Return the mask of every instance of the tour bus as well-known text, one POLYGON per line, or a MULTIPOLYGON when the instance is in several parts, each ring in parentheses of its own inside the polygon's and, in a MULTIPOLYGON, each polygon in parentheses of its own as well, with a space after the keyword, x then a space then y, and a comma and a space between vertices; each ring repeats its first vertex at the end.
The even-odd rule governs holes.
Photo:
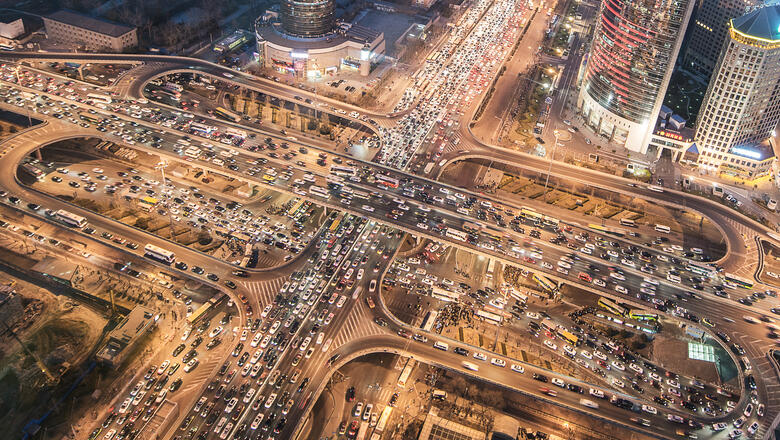
POLYGON ((78 228, 82 228, 87 224, 87 219, 64 210, 61 209, 55 212, 55 218, 69 226, 78 228))
POLYGON ((175 254, 172 252, 151 244, 147 244, 144 249, 145 251, 145 256, 162 262, 167 264, 171 264, 175 258, 175 254))
POLYGON ((654 228, 657 232, 668 233, 666 234, 670 233, 670 227, 665 225, 660 224, 656 224, 654 228))

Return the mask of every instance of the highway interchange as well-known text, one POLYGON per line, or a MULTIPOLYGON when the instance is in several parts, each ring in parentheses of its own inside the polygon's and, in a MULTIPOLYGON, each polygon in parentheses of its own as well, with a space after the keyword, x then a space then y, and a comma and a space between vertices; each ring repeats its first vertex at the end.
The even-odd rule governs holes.
MULTIPOLYGON (((72 104, 77 109, 136 123, 129 138, 40 114, 35 115, 47 123, 10 138, 1 147, 3 165, 12 170, 36 149, 62 139, 85 136, 102 138, 174 162, 233 177, 244 182, 295 196, 349 215, 352 230, 341 235, 343 256, 323 258, 328 240, 325 227, 293 261, 272 270, 248 270, 248 279, 234 278, 239 288, 234 290, 185 270, 181 274, 225 291, 239 303, 238 295, 247 295, 255 323, 274 298, 255 287, 284 275, 309 273, 311 287, 325 280, 325 287, 349 270, 342 262, 369 256, 362 266, 368 274, 340 293, 349 299, 340 307, 317 298, 299 317, 299 328, 290 333, 264 378, 277 374, 290 377, 299 369, 297 383, 277 386, 261 381, 230 429, 253 423, 258 414, 276 414, 271 430, 278 427, 280 433, 266 432, 275 438, 293 438, 303 430, 305 419, 334 369, 358 355, 379 351, 399 353, 467 374, 460 355, 431 348, 438 335, 428 334, 426 344, 397 335, 400 330, 421 333, 394 318, 382 304, 382 298, 368 286, 388 269, 401 239, 399 230, 490 257, 604 295, 649 306, 614 290, 620 284, 635 296, 647 276, 656 278, 660 284, 655 298, 676 300, 678 296, 703 300, 682 302, 691 314, 716 320, 717 328, 739 342, 751 361, 758 386, 757 401, 767 404, 759 433, 766 437, 780 409, 776 398, 777 376, 765 353, 775 344, 757 325, 742 321, 742 315, 765 316, 771 299, 752 306, 736 302, 747 291, 730 291, 731 300, 713 294, 714 280, 705 281, 702 291, 666 280, 666 268, 657 256, 670 253, 656 247, 646 249, 658 266, 654 275, 623 265, 624 281, 610 283, 608 266, 621 266, 617 258, 611 261, 537 239, 531 248, 522 246, 526 237, 506 225, 522 207, 402 171, 421 144, 417 141, 388 164, 357 160, 329 149, 326 141, 296 135, 294 139, 270 130, 231 124, 257 134, 256 143, 261 145, 266 137, 291 144, 291 149, 307 147, 310 153, 288 161, 213 141, 215 152, 234 150, 235 170, 201 160, 192 161, 175 152, 177 140, 188 133, 126 114, 127 105, 162 107, 162 113, 171 111, 156 103, 140 101, 146 84, 154 78, 177 72, 195 72, 293 102, 298 95, 324 104, 319 111, 343 111, 340 116, 377 133, 383 142, 393 138, 395 121, 408 121, 413 112, 403 109, 389 115, 374 114, 294 88, 246 75, 196 59, 136 55, 4 53, 3 57, 16 61, 26 58, 51 61, 140 62, 137 75, 108 108, 57 96, 35 87, 36 80, 16 82, 14 65, 6 65, 1 85, 72 104), (310 186, 328 187, 330 165, 315 164, 315 151, 356 162, 360 179, 335 182, 327 200, 312 193, 310 186), (464 241, 445 234, 447 227, 462 230, 465 223, 484 223, 502 238, 497 241, 482 235, 464 241), (532 251, 553 262, 575 252, 578 257, 567 275, 530 257, 532 251), (294 397, 294 406, 283 416, 276 405, 254 404, 275 393, 281 401, 285 392, 294 397), (298 348, 318 323, 324 335, 322 343, 307 342, 318 348, 306 358, 307 349, 298 348), (160 148, 137 142, 127 143, 144 128, 160 137, 160 148), (589 264, 598 267, 606 285, 582 282, 576 274, 589 271, 589 264), (311 276, 318 261, 327 261, 337 268, 328 279, 311 276), (269 183, 261 177, 272 167, 278 172, 290 169, 290 178, 269 183), (478 211, 502 205, 501 222, 492 217, 477 219, 478 211), (367 244, 381 238, 386 258, 366 250, 367 244), (370 178, 381 174, 400 182, 397 187, 379 185, 370 178), (347 193, 372 192, 370 202, 361 202, 347 193), (347 115, 354 111, 376 121, 375 125, 347 115), (347 321, 359 323, 360 332, 344 330, 347 321), (369 310, 363 297, 372 297, 380 306, 369 310), (453 195, 457 204, 447 204, 445 195, 453 195), (310 379, 299 393, 297 389, 304 377, 310 379), (380 268, 375 274, 369 269, 379 263, 380 268), (318 320, 323 308, 330 311, 318 320), (330 323, 322 325, 331 312, 330 323), (279 428, 281 418, 289 420, 279 428)), ((635 196, 669 206, 682 206, 709 219, 721 230, 729 248, 725 257, 716 263, 731 273, 759 260, 756 239, 771 240, 768 229, 716 202, 669 189, 659 192, 621 178, 556 163, 553 176, 635 196)), ((179 261, 206 268, 221 280, 230 279, 235 266, 74 206, 21 184, 12 172, 0 176, 2 189, 28 203, 36 203, 44 208, 27 214, 45 217, 44 209, 66 209, 84 216, 97 231, 107 231, 137 243, 150 243, 172 250, 179 261)), ((665 421, 667 413, 686 415, 682 409, 639 415, 605 403, 596 412, 581 406, 577 394, 562 392, 555 398, 540 392, 531 375, 548 373, 526 364, 524 374, 485 364, 477 377, 562 405, 665 438, 675 437, 679 425, 665 421), (649 430, 628 421, 637 415, 653 421, 649 430)), ((449 162, 470 158, 490 159, 544 174, 549 167, 546 159, 522 155, 483 143, 468 135, 468 111, 460 118, 461 144, 442 158, 449 162)), ((202 387, 181 398, 184 408, 195 405, 200 395, 216 392, 207 388, 214 371, 226 360, 232 362, 228 370, 238 367, 229 347, 196 368, 202 387)), ((745 391, 734 412, 724 418, 728 423, 737 418, 751 398, 745 391)), ((289 303, 277 302, 266 314, 289 314, 289 303)), ((571 237, 586 229, 575 218, 560 220, 572 227, 571 237)), ((78 97, 102 91, 95 86, 79 83, 78 97)), ((633 244, 630 238, 606 238, 626 247, 632 244, 644 249, 643 239, 633 244)), ((190 109, 214 127, 232 125, 190 109)), ((186 430, 203 428, 207 417, 198 417, 187 423, 186 430)), ((235 327, 243 328, 250 317, 241 307, 235 327)), ((431 128, 415 127, 411 130, 424 140, 431 128)), ((312 295, 330 296, 331 288, 313 289, 312 295)), ((277 319, 264 319, 257 329, 270 328, 277 319)), ((217 326, 222 315, 216 315, 207 331, 217 326)), ((623 395, 622 391, 603 389, 607 395, 623 395)), ((138 258, 144 252, 120 248, 138 258)), ((698 415, 694 418, 710 425, 713 420, 698 415)), ((217 412, 230 403, 219 398, 217 412)), ((177 428, 191 413, 183 410, 177 428)), ((207 438, 219 437, 210 426, 207 438)), ((72 231, 94 241, 101 238, 72 231)), ((716 435, 706 428, 698 436, 716 435)), ((25 74, 38 72, 22 66, 25 74)), ((449 341, 451 349, 462 342, 449 341)), ((639 403, 640 396, 626 395, 639 403)), ((432 114, 425 119, 436 123, 432 114)), ((503 18, 506 11, 495 10, 503 18)))

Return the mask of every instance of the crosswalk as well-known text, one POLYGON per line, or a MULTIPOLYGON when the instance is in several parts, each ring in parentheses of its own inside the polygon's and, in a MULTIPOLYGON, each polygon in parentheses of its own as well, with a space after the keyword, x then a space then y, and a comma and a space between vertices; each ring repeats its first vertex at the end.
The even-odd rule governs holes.
POLYGON ((241 282, 242 287, 248 291, 248 296, 257 300, 260 306, 264 306, 273 302, 276 295, 287 279, 287 277, 279 277, 261 281, 249 281, 241 282))
POLYGON ((258 255, 256 267, 259 268, 266 268, 273 267, 279 264, 282 260, 278 257, 270 253, 268 254, 262 254, 258 255))
POLYGON ((339 347, 349 341, 375 335, 381 334, 382 332, 379 326, 374 323, 372 315, 363 301, 357 299, 357 301, 343 323, 341 324, 340 329, 333 341, 331 349, 339 347))

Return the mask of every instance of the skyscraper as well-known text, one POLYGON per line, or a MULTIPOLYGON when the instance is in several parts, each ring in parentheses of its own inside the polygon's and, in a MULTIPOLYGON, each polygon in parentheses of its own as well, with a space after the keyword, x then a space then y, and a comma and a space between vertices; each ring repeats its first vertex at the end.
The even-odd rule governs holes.
POLYGON ((700 154, 699 163, 714 168, 736 162, 743 167, 752 160, 763 160, 771 154, 771 145, 767 143, 780 119, 780 6, 767 6, 730 21, 728 39, 724 42, 715 70, 712 75, 697 121, 695 140, 700 154))
POLYGON ((280 19, 283 30, 290 35, 298 37, 318 37, 329 33, 333 31, 335 20, 335 4, 334 0, 281 0, 280 5, 281 12, 280 19))
POLYGON ((764 0, 698 0, 688 35, 688 39, 683 55, 683 68, 702 76, 708 81, 718 60, 723 43, 729 35, 729 21, 733 18, 740 17, 764 3, 764 0))
POLYGON ((602 4, 588 58, 577 104, 588 125, 614 143, 620 144, 633 151, 645 151, 666 91, 680 46, 684 31, 694 5, 693 0, 604 0, 602 4))

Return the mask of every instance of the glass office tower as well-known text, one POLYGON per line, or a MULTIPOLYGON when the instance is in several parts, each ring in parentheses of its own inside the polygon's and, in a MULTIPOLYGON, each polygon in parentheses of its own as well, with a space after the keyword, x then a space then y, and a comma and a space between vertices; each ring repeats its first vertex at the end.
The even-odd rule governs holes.
POLYGON ((280 6, 281 12, 280 17, 283 30, 290 35, 300 37, 318 37, 329 33, 333 30, 335 19, 335 4, 334 0, 281 0, 280 6))
POLYGON ((577 104, 588 125, 611 142, 624 146, 633 151, 645 152, 660 109, 689 18, 694 4, 693 0, 603 0, 586 65, 577 104))

